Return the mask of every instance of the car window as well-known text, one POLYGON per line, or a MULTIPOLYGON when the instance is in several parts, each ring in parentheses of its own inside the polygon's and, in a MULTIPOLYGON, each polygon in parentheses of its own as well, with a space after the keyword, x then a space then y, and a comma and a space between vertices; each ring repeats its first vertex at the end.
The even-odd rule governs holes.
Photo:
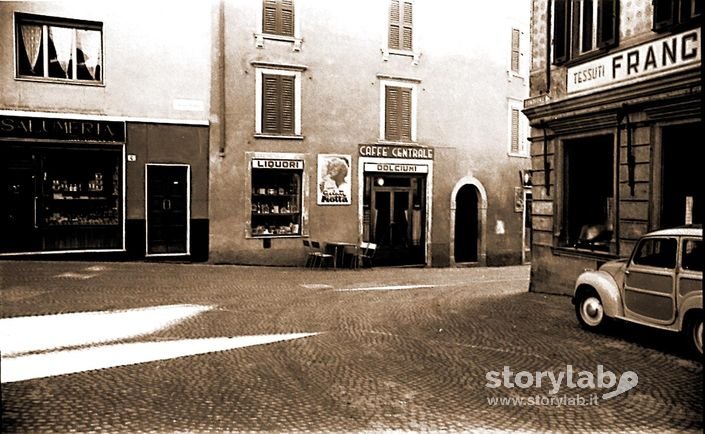
POLYGON ((633 261, 634 264, 641 265, 664 268, 674 268, 676 259, 677 243, 675 239, 669 238, 649 238, 641 241, 637 248, 633 261))
POLYGON ((701 240, 685 239, 683 243, 682 260, 682 268, 688 270, 703 272, 703 257, 702 242, 701 240))

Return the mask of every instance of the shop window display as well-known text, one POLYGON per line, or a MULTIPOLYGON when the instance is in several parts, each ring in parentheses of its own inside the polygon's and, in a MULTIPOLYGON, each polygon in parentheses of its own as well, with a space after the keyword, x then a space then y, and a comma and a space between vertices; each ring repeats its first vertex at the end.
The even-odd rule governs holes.
POLYGON ((301 235, 301 183, 302 171, 297 169, 262 169, 252 168, 251 223, 251 236, 256 237, 287 236, 301 235))

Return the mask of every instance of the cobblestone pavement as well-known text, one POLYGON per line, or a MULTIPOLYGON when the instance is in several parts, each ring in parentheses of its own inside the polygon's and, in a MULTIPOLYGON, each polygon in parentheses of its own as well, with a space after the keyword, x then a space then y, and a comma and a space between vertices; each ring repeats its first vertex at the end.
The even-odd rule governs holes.
POLYGON ((2 428, 4 432, 484 432, 703 432, 702 364, 681 353, 679 341, 672 336, 629 326, 617 327, 606 334, 592 334, 579 328, 569 298, 527 292, 529 267, 442 269, 387 268, 359 270, 317 271, 292 268, 246 267, 182 264, 0 261, 0 318, 184 304, 216 306, 175 325, 127 341, 152 341, 284 333, 320 333, 306 338, 124 366, 2 384, 2 428), (534 387, 541 371, 567 375, 570 368, 588 382, 585 371, 597 377, 600 369, 617 375, 633 370, 639 385, 613 398, 602 400, 601 395, 616 388, 569 388, 566 377, 557 393, 551 394, 552 384, 544 375, 542 387, 534 387), (512 387, 488 387, 491 378, 498 378, 506 367, 514 373, 512 387), (516 401, 490 403, 490 399, 512 398, 516 401))

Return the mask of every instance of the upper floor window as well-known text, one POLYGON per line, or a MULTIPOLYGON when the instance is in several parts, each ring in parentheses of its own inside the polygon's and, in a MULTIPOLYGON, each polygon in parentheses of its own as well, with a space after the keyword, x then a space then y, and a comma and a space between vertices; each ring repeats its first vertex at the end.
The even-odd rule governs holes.
POLYGON ((262 4, 261 13, 257 22, 257 31, 255 34, 255 45, 259 48, 263 48, 265 44, 265 40, 270 40, 291 43, 293 51, 301 51, 302 39, 300 33, 299 17, 296 13, 296 6, 293 0, 263 0, 262 4))
POLYGON ((263 0, 262 29, 263 33, 275 35, 294 37, 294 30, 295 26, 294 17, 294 4, 293 0, 263 0))
POLYGON ((554 0, 553 42, 554 48, 553 59, 554 63, 559 64, 592 52, 598 49, 610 47, 616 45, 618 40, 618 0, 554 0))
POLYGON ((653 8, 654 12, 653 19, 653 30, 658 31, 669 30, 697 23, 697 19, 702 16, 702 12, 703 4, 702 0, 653 0, 653 8))
POLYGON ((391 0, 390 8, 388 46, 390 50, 413 51, 413 3, 409 0, 391 0))
POLYGON ((513 28, 511 36, 511 58, 510 63, 511 71, 517 74, 521 73, 520 72, 520 62, 521 54, 520 47, 521 33, 519 29, 513 28))
POLYGON ((16 73, 18 78, 28 78, 53 79, 80 82, 103 83, 102 23, 73 20, 69 20, 26 14, 16 14, 16 73))
POLYGON ((522 101, 520 100, 509 99, 509 154, 513 156, 520 156, 529 157, 529 143, 527 138, 529 135, 529 127, 527 118, 522 112, 522 101))
POLYGON ((290 136, 300 136, 301 132, 301 72, 296 70, 257 68, 256 73, 256 134, 263 135, 290 136))
POLYGON ((380 127, 382 140, 397 142, 412 142, 416 140, 416 121, 415 117, 416 109, 416 86, 412 83, 389 81, 383 81, 381 86, 382 112, 380 127))

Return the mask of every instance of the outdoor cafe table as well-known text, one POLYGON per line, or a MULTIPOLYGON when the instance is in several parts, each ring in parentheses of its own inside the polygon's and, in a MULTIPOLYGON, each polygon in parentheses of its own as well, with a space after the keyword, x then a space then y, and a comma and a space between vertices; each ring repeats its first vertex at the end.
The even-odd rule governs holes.
POLYGON ((343 254, 346 247, 354 247, 357 245, 352 243, 339 241, 326 241, 326 249, 332 252, 333 256, 333 266, 334 270, 337 269, 337 265, 339 258, 342 262, 343 258, 343 254))

